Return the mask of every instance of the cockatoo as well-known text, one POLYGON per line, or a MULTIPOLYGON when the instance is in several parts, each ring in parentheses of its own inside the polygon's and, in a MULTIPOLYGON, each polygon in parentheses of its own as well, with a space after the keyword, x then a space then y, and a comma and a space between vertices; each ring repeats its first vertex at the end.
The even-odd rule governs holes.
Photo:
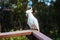
POLYGON ((39 27, 38 20, 33 16, 32 12, 33 12, 31 8, 30 10, 26 10, 26 14, 27 18, 28 18, 27 23, 30 28, 31 29, 35 29, 39 31, 39 27))

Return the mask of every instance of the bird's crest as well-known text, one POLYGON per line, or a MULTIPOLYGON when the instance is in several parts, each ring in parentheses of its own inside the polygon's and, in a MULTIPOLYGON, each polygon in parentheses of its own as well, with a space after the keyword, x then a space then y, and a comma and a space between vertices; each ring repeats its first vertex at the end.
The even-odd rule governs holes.
POLYGON ((28 10, 26 10, 26 13, 32 13, 33 12, 32 8, 28 10))

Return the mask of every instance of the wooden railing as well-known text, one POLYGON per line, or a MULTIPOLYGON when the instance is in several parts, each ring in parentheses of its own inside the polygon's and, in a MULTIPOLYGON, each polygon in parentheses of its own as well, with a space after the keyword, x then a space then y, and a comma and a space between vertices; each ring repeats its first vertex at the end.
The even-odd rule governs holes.
POLYGON ((0 38, 5 38, 17 36, 26 36, 30 39, 28 40, 53 40, 40 32, 35 30, 24 30, 22 31, 18 31, 12 32, 0 33, 0 38))

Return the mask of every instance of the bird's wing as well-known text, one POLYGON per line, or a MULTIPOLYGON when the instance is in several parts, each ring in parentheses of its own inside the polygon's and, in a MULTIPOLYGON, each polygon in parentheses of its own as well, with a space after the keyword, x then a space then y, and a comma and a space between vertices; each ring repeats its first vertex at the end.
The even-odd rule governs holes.
POLYGON ((34 23, 38 30, 39 30, 39 26, 38 21, 35 17, 34 19, 34 23))
POLYGON ((27 23, 28 24, 31 29, 31 23, 32 21, 29 17, 27 23))
POLYGON ((28 18, 28 21, 27 23, 31 29, 32 25, 34 25, 34 20, 33 19, 35 18, 31 17, 33 18, 28 18))

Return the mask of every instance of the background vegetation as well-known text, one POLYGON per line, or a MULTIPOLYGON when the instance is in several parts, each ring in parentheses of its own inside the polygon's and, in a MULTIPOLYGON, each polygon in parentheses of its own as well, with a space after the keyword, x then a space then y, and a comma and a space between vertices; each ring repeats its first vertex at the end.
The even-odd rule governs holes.
MULTIPOLYGON (((39 22, 40 29, 42 33, 46 34, 47 36, 51 37, 53 40, 60 40, 59 30, 60 31, 59 26, 60 26, 60 6, 59 5, 60 3, 59 3, 60 1, 59 0, 56 0, 56 2, 53 2, 51 1, 51 5, 50 6, 48 6, 44 2, 40 2, 38 3, 37 0, 32 0, 33 4, 32 6, 33 7, 33 11, 35 12, 33 13, 34 15, 38 20, 39 22)), ((2 1, 0 5, 2 6, 2 9, 0 9, 0 24, 1 24, 0 29, 1 29, 0 31, 2 32, 7 32, 13 29, 15 31, 15 30, 24 30, 24 29, 28 29, 28 25, 27 25, 27 18, 25 14, 26 8, 27 7, 27 0, 9 0, 8 2, 6 1, 6 2, 2 1), (7 11, 7 10, 3 10, 7 8, 7 9, 11 9, 10 11, 7 11), (13 7, 12 5, 14 5, 13 7), (7 3, 6 2, 7 2, 7 3), (3 29, 3 30, 2 30, 3 29)))

